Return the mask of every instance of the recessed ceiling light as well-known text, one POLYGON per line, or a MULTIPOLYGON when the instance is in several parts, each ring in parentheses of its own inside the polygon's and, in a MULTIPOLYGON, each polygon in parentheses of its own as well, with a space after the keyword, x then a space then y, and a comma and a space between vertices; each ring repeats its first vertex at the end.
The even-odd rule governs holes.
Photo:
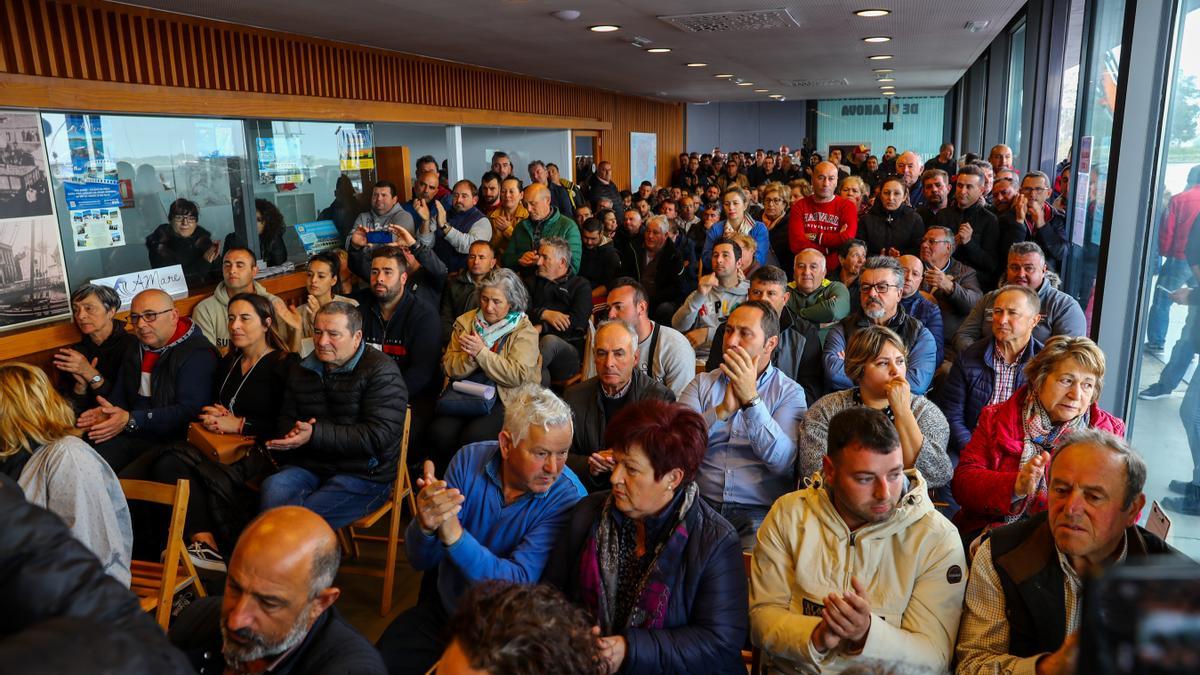
POLYGON ((855 11, 854 14, 860 17, 871 18, 883 17, 891 13, 891 10, 881 9, 866 9, 855 11))
POLYGON ((685 64, 688 67, 705 67, 709 64, 701 62, 700 62, 693 62, 685 64))
POLYGON ((885 92, 881 92, 883 96, 892 96, 896 95, 894 91, 883 91, 885 92))
POLYGON ((594 25, 589 27, 589 30, 593 32, 603 33, 616 31, 620 29, 620 26, 614 25, 594 25))
POLYGON ((732 74, 717 74, 713 76, 716 78, 726 79, 728 78, 732 78, 735 76, 732 74))
POLYGON ((889 68, 879 68, 877 69, 873 69, 873 72, 882 74, 883 73, 889 73, 894 72, 894 70, 889 68))
POLYGON ((883 85, 879 87, 882 90, 890 90, 895 89, 895 85, 883 85))
POLYGON ((663 53, 667 53, 671 51, 671 48, 660 47, 655 48, 651 48, 644 50, 648 53, 652 53, 656 54, 663 53))
POLYGON ((753 90, 756 93, 765 93, 769 92, 769 89, 757 89, 753 90))
POLYGON ((891 41, 891 37, 885 36, 870 36, 862 39, 864 42, 871 43, 882 43, 891 41))
POLYGON ((753 86, 754 84, 753 82, 745 81, 743 82, 736 82, 737 86, 753 86))
POLYGON ((890 76, 887 76, 878 78, 877 79, 878 82, 894 82, 895 78, 890 76))
POLYGON ((889 60, 893 58, 893 55, 883 54, 878 55, 872 55, 867 58, 870 60, 889 60))
POLYGON ((783 95, 777 94, 772 94, 768 97, 775 99, 780 99, 784 98, 783 95))

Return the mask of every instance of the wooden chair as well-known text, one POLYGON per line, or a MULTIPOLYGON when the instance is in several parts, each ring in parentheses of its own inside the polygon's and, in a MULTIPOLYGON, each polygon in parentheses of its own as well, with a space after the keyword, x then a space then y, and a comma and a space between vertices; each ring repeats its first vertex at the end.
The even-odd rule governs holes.
MULTIPOLYGON (((764 672, 762 661, 762 650, 755 645, 749 650, 742 649, 742 655, 744 663, 746 664, 749 675, 758 675, 764 672)), ((752 554, 747 552, 743 552, 743 559, 745 572, 748 582, 751 575, 752 563, 752 554)))
POLYGON ((165 632, 169 626, 174 595, 191 584, 198 598, 206 594, 184 545, 183 532, 191 485, 187 479, 179 479, 174 486, 155 482, 122 479, 120 483, 127 501, 141 501, 170 506, 171 512, 166 549, 161 563, 135 560, 131 564, 131 588, 139 598, 143 610, 155 612, 157 622, 165 632))
POLYGON ((363 541, 384 542, 386 551, 384 568, 379 568, 351 565, 341 565, 339 572, 379 577, 384 580, 379 614, 386 617, 392 605, 396 562, 398 547, 404 542, 400 529, 405 499, 412 514, 416 514, 415 493, 407 465, 411 411, 410 407, 406 413, 399 451, 397 474, 390 497, 386 502, 373 512, 362 517, 339 531, 339 538, 349 557, 358 558, 360 554, 358 542, 363 541), (371 528, 385 516, 390 514, 387 536, 365 534, 357 530, 371 528))

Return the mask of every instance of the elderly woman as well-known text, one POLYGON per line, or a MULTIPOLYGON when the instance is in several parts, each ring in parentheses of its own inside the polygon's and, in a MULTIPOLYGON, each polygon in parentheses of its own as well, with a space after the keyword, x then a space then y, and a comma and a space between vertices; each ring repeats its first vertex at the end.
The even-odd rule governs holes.
POLYGON ((749 198, 746 191, 739 187, 734 186, 726 189, 722 196, 725 216, 725 220, 717 223, 707 231, 706 239, 701 256, 705 271, 711 273, 711 260, 713 247, 721 238, 738 234, 746 234, 753 238, 757 245, 756 262, 761 265, 766 263, 767 252, 770 246, 768 230, 762 222, 753 219, 747 212, 749 198))
POLYGON ((961 509, 955 517, 956 526, 968 537, 980 530, 1007 523, 1045 510, 1047 489, 1045 472, 1055 451, 1066 444, 1071 433, 1079 429, 1094 428, 1124 436, 1125 427, 1123 421, 1098 407, 1096 403, 1102 389, 1106 358, 1097 345, 1086 337, 1055 336, 1025 366, 1027 384, 1017 389, 1007 401, 984 408, 970 441, 963 450, 953 480, 953 494, 961 509))
POLYGON ((95 554, 106 573, 128 587, 131 581, 132 529, 129 508, 116 475, 102 457, 87 443, 78 437, 73 409, 51 386, 49 379, 41 369, 22 363, 0 364, 0 472, 18 482, 27 500, 56 514, 68 524, 74 537, 95 554))
POLYGON ((439 469, 443 469, 461 446, 474 442, 495 439, 503 427, 505 404, 520 385, 541 382, 541 365, 538 333, 525 313, 529 303, 529 294, 513 270, 497 267, 484 276, 478 284, 479 308, 464 313, 456 319, 441 365, 449 381, 443 396, 451 395, 453 382, 463 380, 494 386, 497 395, 486 414, 466 418, 439 402, 439 412, 429 428, 430 455, 439 469))
POLYGON ((860 213, 857 235, 866 242, 868 255, 885 255, 895 257, 903 255, 918 256, 925 229, 924 221, 907 202, 908 188, 899 176, 891 176, 880 182, 879 196, 874 205, 864 213, 860 213))
POLYGON ((146 237, 145 243, 148 250, 150 266, 155 268, 180 264, 189 283, 203 283, 218 276, 219 243, 214 240, 211 233, 199 224, 199 208, 194 202, 181 198, 173 201, 168 210, 168 222, 161 225, 146 237))
POLYGON ((789 181, 788 186, 791 191, 789 209, 790 205, 800 200, 813 194, 811 183, 806 178, 799 178, 789 181))
POLYGON ((747 632, 747 587, 740 542, 735 530, 700 498, 695 478, 707 444, 707 432, 702 416, 682 405, 646 399, 626 407, 609 423, 605 440, 613 455, 612 490, 593 494, 577 504, 548 563, 543 579, 561 588, 571 600, 589 609, 595 621, 609 672, 650 673, 746 673, 740 654, 747 632))
POLYGON ((841 180, 838 190, 838 195, 850 200, 855 203, 861 221, 861 216, 866 213, 870 205, 870 191, 864 181, 859 176, 849 176, 841 180))
POLYGON ((902 338, 892 330, 882 326, 871 326, 854 333, 845 351, 845 372, 855 386, 823 397, 808 409, 800 425, 798 441, 799 478, 802 482, 821 470, 826 448, 829 421, 839 412, 853 406, 865 406, 884 411, 892 421, 900 437, 905 469, 917 467, 929 486, 934 488, 946 485, 952 480, 953 468, 946 450, 949 438, 949 424, 939 408, 925 397, 912 394, 906 378, 906 351, 902 338))
POLYGON ((85 284, 74 291, 71 296, 72 318, 83 339, 71 347, 60 348, 54 356, 54 366, 59 371, 58 390, 67 397, 78 412, 95 406, 94 396, 98 395, 107 396, 115 378, 125 351, 137 342, 135 337, 125 329, 125 323, 114 317, 122 302, 113 288, 101 285, 85 284))

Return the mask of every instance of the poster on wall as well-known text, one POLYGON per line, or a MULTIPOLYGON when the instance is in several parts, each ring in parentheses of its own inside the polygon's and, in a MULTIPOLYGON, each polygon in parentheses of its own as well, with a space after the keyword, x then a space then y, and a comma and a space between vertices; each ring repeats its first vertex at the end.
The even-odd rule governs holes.
POLYGON ((630 132, 630 164, 631 188, 635 190, 644 181, 648 181, 652 184, 656 184, 657 166, 657 134, 651 133, 630 132))
POLYGON ((62 175, 62 179, 89 180, 117 180, 117 173, 115 163, 107 159, 101 117, 97 115, 70 114, 65 116, 70 160, 69 172, 62 175))
POLYGON ((69 316, 69 298, 61 240, 53 201, 49 195, 46 154, 39 115, 33 113, 0 111, 0 330, 69 316))
POLYGON ((338 128, 337 137, 341 171, 362 170, 369 170, 375 167, 371 128, 338 128))
POLYGON ((260 184, 274 184, 282 190, 304 181, 302 163, 300 138, 295 136, 282 136, 278 137, 256 137, 256 144, 259 178, 260 184))
POLYGON ((90 180, 86 181, 64 181, 63 185, 75 252, 95 250, 125 245, 125 237, 120 210, 124 202, 119 181, 90 180))

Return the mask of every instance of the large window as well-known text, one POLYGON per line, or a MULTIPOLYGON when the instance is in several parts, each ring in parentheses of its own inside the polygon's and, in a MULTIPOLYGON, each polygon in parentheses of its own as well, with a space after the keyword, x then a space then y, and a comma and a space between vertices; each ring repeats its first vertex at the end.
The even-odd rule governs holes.
POLYGON ((1023 97, 1025 62, 1026 25, 1023 20, 1010 32, 1009 47, 1009 67, 1007 87, 1007 106, 1005 126, 1005 142, 1014 152, 1014 167, 1018 164, 1021 150, 1023 97))
MULTIPOLYGON (((1193 0, 1182 10, 1174 45, 1174 64, 1165 108, 1154 194, 1158 197, 1151 209, 1151 251, 1146 262, 1146 305, 1142 308, 1146 331, 1137 350, 1139 395, 1135 403, 1132 441, 1146 454, 1149 467, 1147 497, 1164 503, 1166 514, 1174 521, 1172 543, 1194 557, 1200 557, 1200 380, 1193 371, 1199 327, 1200 307, 1173 303, 1171 290, 1196 287, 1199 283, 1185 254, 1189 239, 1200 236, 1195 229, 1200 206, 1200 12, 1193 0)), ((1195 302, 1198 290, 1175 293, 1176 301, 1190 294, 1195 302)))

